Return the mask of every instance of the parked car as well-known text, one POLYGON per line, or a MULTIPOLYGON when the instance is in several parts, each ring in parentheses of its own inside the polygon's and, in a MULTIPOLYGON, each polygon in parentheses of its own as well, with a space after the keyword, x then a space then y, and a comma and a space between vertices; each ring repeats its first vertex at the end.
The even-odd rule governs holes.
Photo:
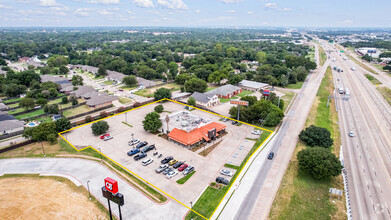
POLYGON ((189 166, 184 170, 183 174, 186 175, 192 172, 193 170, 194 172, 194 167, 190 166, 189 166))
POLYGON ((356 134, 352 131, 350 131, 349 134, 350 137, 354 137, 355 135, 356 134))
POLYGON ((127 153, 128 156, 132 156, 140 152, 140 149, 136 148, 134 149, 133 149, 127 153))
POLYGON ((135 156, 134 159, 137 161, 147 156, 147 154, 142 152, 141 153, 135 156))
POLYGON ((138 139, 134 139, 130 141, 127 143, 131 146, 132 146, 139 143, 141 141, 138 139))
POLYGON ((161 173, 164 175, 165 175, 174 170, 173 168, 167 168, 161 173))
POLYGON ((159 166, 155 171, 157 173, 161 173, 162 172, 170 166, 167 164, 163 164, 159 166))
POLYGON ((225 175, 231 177, 233 176, 233 173, 232 172, 228 170, 223 169, 219 172, 223 175, 225 175))
POLYGON ((216 180, 217 183, 222 183, 220 184, 228 185, 229 181, 226 179, 222 177, 217 177, 216 180))
POLYGON ((147 159, 143 161, 142 160, 142 165, 145 166, 146 166, 152 163, 154 161, 152 160, 154 159, 150 158, 148 159, 147 159))
POLYGON ((119 89, 119 91, 122 91, 120 92, 125 91, 123 89, 119 89))
POLYGON ((169 161, 169 165, 173 165, 178 162, 177 160, 173 159, 169 161))
POLYGON ((251 133, 255 135, 261 135, 261 131, 259 130, 253 130, 251 133))
POLYGON ((182 161, 175 163, 173 166, 173 168, 176 168, 174 169, 179 168, 183 163, 184 165, 184 161, 182 161))
POLYGON ((142 149, 142 152, 146 153, 147 152, 152 150, 155 149, 155 145, 153 144, 151 145, 146 147, 142 149))
POLYGON ((169 156, 167 157, 161 161, 162 164, 166 164, 170 162, 173 158, 172 156, 169 156))
POLYGON ((166 173, 166 178, 169 179, 173 177, 178 174, 178 172, 174 170, 172 171, 170 171, 167 175, 166 173))
POLYGON ((274 156, 274 152, 273 151, 269 153, 268 158, 270 160, 272 160, 274 156))
POLYGON ((135 146, 137 147, 135 148, 141 148, 149 144, 147 143, 149 142, 143 141, 145 142, 141 142, 135 146))
POLYGON ((104 139, 104 137, 109 136, 111 135, 109 134, 103 134, 101 137, 100 135, 100 139, 104 139))
POLYGON ((227 118, 223 118, 223 120, 221 121, 226 122, 230 120, 227 118))
POLYGON ((178 171, 182 171, 186 169, 188 166, 187 164, 182 164, 178 169, 178 171))
POLYGON ((236 121, 232 121, 232 123, 230 124, 235 125, 239 123, 236 121))
POLYGON ((113 138, 113 136, 109 135, 110 136, 106 136, 102 139, 105 141, 109 140, 113 138))

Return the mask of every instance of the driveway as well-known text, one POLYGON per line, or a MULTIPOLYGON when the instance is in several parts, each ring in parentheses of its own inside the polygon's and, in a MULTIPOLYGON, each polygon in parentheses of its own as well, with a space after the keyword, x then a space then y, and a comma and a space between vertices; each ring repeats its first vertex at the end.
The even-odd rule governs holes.
MULTIPOLYGON (((82 159, 70 158, 18 158, 16 159, 4 159, 0 160, 0 176, 4 174, 31 174, 60 175, 68 178, 74 182, 81 184, 87 189, 87 182, 88 180, 91 193, 107 208, 107 200, 102 196, 101 187, 104 186, 104 178, 109 177, 118 181, 119 188, 119 192, 124 195, 125 203, 121 208, 123 219, 182 219, 189 209, 170 199, 166 204, 158 204, 148 198, 104 166, 97 162, 82 159)), ((118 216, 118 206, 111 202, 113 213, 118 216)))

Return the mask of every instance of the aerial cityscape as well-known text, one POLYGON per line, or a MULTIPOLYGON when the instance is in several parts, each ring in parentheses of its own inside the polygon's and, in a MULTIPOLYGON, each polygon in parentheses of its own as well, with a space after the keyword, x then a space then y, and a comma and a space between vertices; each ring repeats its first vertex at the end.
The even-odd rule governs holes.
POLYGON ((0 0, 0 198, 0 219, 133 219, 137 220, 174 219, 182 220, 335 219, 391 219, 391 17, 389 13, 391 2, 383 0, 372 2, 359 0, 354 2, 329 1, 199 0, 0 0))

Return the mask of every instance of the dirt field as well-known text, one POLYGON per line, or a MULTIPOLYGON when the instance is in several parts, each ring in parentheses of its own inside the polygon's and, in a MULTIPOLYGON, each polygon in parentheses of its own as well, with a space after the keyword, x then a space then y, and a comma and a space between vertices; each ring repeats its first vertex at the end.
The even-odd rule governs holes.
POLYGON ((78 187, 68 180, 63 178, 55 177, 8 177, 0 178, 0 185, 1 189, 0 194, 0 219, 107 219, 107 214, 102 211, 99 207, 88 199, 88 195, 86 191, 82 186, 78 187))

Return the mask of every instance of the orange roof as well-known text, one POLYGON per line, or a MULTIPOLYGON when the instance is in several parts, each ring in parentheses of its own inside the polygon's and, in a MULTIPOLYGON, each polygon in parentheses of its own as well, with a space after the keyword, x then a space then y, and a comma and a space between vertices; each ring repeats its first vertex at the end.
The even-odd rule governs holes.
POLYGON ((204 139, 209 142, 209 139, 207 135, 209 130, 216 128, 217 133, 218 132, 225 128, 226 128, 226 126, 222 124, 215 122, 213 122, 194 130, 190 132, 188 132, 175 128, 168 134, 169 138, 170 138, 185 145, 192 145, 204 139))

